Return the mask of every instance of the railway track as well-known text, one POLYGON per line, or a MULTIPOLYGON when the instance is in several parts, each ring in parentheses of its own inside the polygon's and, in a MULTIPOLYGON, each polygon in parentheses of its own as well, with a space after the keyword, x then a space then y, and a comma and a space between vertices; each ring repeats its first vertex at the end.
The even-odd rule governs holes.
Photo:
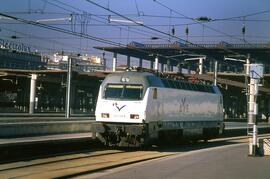
POLYGON ((191 151, 199 150, 205 148, 216 147, 226 145, 237 144, 247 142, 247 136, 243 136, 241 137, 236 137, 219 139, 211 140, 210 142, 206 143, 201 142, 192 144, 186 144, 181 146, 165 147, 154 147, 144 150, 105 150, 84 152, 82 153, 65 155, 25 161, 11 163, 5 164, 0 165, 0 178, 67 178, 74 177, 99 171, 144 161, 159 158, 166 157, 177 154, 184 153, 191 151))
POLYGON ((129 151, 129 152, 118 150, 110 150, 108 151, 102 151, 90 153, 77 154, 71 155, 61 156, 24 162, 19 162, 7 164, 0 165, 0 178, 64 178, 74 176, 80 174, 96 171, 103 169, 119 166, 152 159, 166 156, 175 154, 172 152, 146 151, 129 151))
POLYGON ((43 158, 59 156, 63 155, 81 153, 88 152, 104 148, 99 142, 90 138, 79 138, 77 139, 62 140, 50 141, 30 142, 16 143, 8 145, 0 146, 0 164, 2 164, 14 162, 31 160, 43 158))

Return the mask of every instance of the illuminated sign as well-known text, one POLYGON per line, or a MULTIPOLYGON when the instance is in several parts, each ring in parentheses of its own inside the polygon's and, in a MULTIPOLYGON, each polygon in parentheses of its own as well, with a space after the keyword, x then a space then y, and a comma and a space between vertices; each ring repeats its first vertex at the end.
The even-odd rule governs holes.
POLYGON ((30 47, 25 45, 26 44, 20 43, 15 42, 2 39, 0 39, 0 46, 1 48, 5 48, 7 49, 19 51, 23 52, 27 52, 30 53, 31 51, 30 47))

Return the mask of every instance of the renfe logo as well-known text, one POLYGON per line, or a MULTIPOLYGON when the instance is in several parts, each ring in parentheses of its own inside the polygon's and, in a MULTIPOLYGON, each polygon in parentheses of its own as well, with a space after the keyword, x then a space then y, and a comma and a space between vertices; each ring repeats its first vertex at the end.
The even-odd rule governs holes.
POLYGON ((179 101, 179 112, 181 112, 188 113, 189 111, 189 105, 186 97, 182 98, 180 98, 179 101))
POLYGON ((116 102, 111 105, 115 106, 118 110, 120 112, 126 105, 121 106, 123 107, 118 106, 118 104, 116 102))

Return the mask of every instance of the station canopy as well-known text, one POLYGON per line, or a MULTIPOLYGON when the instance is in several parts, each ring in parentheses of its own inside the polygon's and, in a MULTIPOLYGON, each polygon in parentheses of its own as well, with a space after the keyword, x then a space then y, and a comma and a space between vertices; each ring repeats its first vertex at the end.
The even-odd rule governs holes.
POLYGON ((252 63, 261 63, 266 65, 270 65, 270 43, 265 44, 231 44, 226 42, 222 42, 215 44, 191 44, 176 42, 169 44, 146 44, 135 42, 130 42, 127 46, 123 47, 117 46, 98 46, 94 48, 110 52, 142 59, 146 60, 153 61, 156 56, 160 57, 158 62, 166 64, 168 59, 171 61, 170 64, 176 66, 179 62, 181 63, 188 58, 201 57, 205 56, 209 59, 214 59, 220 61, 218 62, 224 61, 224 57, 246 60, 249 55, 252 63))

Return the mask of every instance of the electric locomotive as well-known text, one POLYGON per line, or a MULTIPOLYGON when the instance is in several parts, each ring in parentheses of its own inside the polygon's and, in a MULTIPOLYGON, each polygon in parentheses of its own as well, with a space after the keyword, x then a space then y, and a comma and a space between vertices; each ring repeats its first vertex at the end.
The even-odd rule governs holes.
POLYGON ((167 140, 166 136, 172 133, 176 133, 180 138, 198 136, 205 140, 213 138, 222 133, 223 127, 223 102, 222 95, 218 87, 206 85, 189 83, 184 81, 162 78, 152 73, 144 72, 128 71, 126 72, 111 74, 105 78, 100 87, 95 114, 96 116, 96 122, 94 122, 91 129, 94 135, 98 137, 105 145, 130 146, 141 146, 157 139, 162 140, 167 140))

